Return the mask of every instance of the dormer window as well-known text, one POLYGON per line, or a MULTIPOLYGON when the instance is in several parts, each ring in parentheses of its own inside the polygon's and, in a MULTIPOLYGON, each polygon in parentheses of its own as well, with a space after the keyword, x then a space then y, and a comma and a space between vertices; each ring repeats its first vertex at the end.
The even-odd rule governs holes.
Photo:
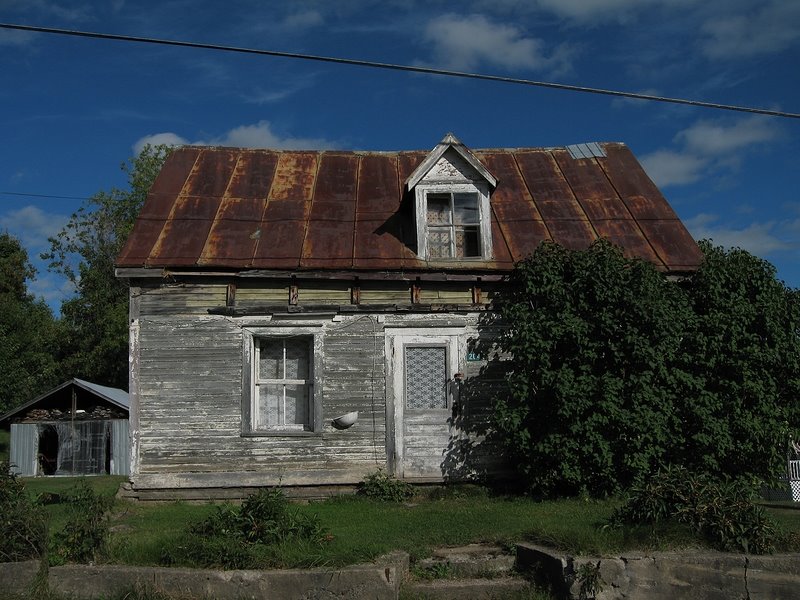
POLYGON ((492 259, 489 194, 491 188, 496 187, 496 180, 474 156, 453 135, 449 133, 406 180, 407 189, 415 191, 415 212, 417 235, 417 252, 421 258, 432 261, 449 260, 492 259))
POLYGON ((479 194, 472 192, 427 192, 426 199, 428 258, 433 259, 446 258, 478 258, 482 256, 481 246, 479 194))

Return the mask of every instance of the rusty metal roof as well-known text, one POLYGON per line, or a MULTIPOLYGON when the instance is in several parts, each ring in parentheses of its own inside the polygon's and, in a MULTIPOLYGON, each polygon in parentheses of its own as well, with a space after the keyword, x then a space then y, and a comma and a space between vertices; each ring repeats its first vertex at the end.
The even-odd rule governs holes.
POLYGON ((117 267, 136 267, 231 270, 350 271, 506 271, 549 238, 570 249, 582 249, 601 236, 622 247, 628 256, 644 258, 666 273, 693 271, 701 261, 700 250, 680 220, 627 147, 619 143, 586 144, 590 151, 576 152, 574 148, 473 150, 474 154, 498 182, 491 196, 493 260, 422 261, 415 253, 414 197, 404 190, 404 182, 429 153, 425 151, 397 152, 287 151, 200 147, 183 147, 170 154, 152 188, 117 263, 117 267))

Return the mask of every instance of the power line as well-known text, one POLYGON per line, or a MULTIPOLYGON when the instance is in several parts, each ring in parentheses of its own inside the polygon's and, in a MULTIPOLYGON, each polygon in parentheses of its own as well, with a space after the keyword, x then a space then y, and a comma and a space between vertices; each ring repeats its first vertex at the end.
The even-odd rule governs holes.
POLYGON ((14 24, 0 23, 0 28, 79 37, 174 46, 277 57, 348 65, 427 74, 515 84, 627 98, 757 114, 778 117, 800 119, 800 113, 796 113, 670 97, 542 81, 425 67, 307 54, 248 48, 214 44, 84 31, 14 24))
POLYGON ((0 195, 43 198, 58 199, 83 200, 89 200, 93 198, 87 197, 72 196, 62 195, 52 195, 36 193, 15 192, 5 191, 0 191, 0 195))

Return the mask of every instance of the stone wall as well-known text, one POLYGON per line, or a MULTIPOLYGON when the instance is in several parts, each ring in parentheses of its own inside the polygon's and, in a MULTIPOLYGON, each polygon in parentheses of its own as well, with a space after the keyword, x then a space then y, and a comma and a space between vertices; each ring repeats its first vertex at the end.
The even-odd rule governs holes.
POLYGON ((522 569, 530 571, 539 582, 549 585, 558 596, 568 598, 579 598, 582 582, 579 574, 584 570, 598 570, 600 578, 600 590, 594 597, 598 600, 624 600, 695 599, 711 600, 758 599, 784 599, 800 598, 800 554, 755 556, 703 551, 667 552, 656 552, 646 555, 627 554, 619 557, 573 557, 559 554, 551 549, 522 543, 518 548, 518 564, 522 569))

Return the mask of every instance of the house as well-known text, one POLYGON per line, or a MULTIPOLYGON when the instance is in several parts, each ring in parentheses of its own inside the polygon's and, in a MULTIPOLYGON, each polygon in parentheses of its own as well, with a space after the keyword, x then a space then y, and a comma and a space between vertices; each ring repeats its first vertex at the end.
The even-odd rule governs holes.
POLYGON ((107 474, 128 475, 130 471, 129 414, 128 393, 123 390, 104 386, 74 378, 0 417, 0 426, 10 429, 10 466, 13 473, 24 476, 95 475, 107 474))
POLYGON ((620 143, 584 144, 565 148, 470 150, 449 133, 431 152, 289 151, 185 147, 171 153, 153 186, 116 265, 116 274, 130 282, 132 491, 140 497, 164 497, 218 494, 236 495, 255 485, 329 486, 354 484, 379 467, 409 481, 443 481, 501 467, 497 448, 464 423, 485 421, 491 395, 502 377, 484 368, 488 357, 477 343, 497 334, 492 318, 492 298, 513 266, 548 238, 576 250, 603 236, 670 275, 691 273, 701 261, 701 252, 681 222, 627 147, 620 143))

